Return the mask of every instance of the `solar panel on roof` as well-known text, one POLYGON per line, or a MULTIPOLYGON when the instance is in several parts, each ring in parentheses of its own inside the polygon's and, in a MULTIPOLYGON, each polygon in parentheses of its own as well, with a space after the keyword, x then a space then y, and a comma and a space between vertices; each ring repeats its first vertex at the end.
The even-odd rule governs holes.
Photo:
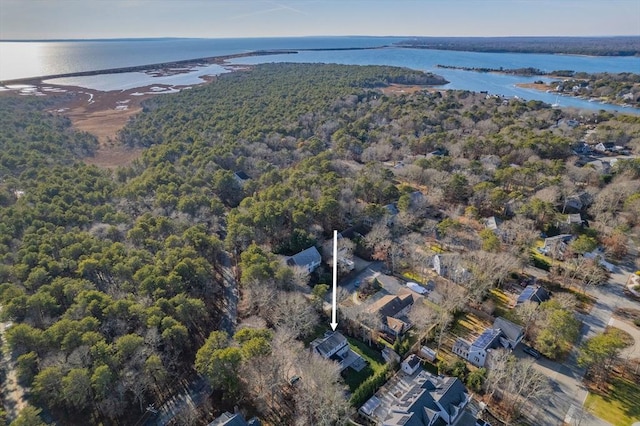
POLYGON ((527 286, 523 291, 519 297, 518 296, 518 301, 524 301, 529 300, 529 299, 535 290, 535 288, 531 286, 527 286))
POLYGON ((477 338, 473 345, 477 347, 486 347, 495 337, 500 331, 499 330, 491 329, 487 329, 477 338))

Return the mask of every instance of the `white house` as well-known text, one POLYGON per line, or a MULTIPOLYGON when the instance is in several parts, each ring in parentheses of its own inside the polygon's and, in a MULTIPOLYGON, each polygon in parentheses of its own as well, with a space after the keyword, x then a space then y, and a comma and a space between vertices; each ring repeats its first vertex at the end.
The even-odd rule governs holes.
POLYGON ((414 374, 420 367, 420 359, 414 354, 409 355, 401 364, 401 368, 404 373, 408 375, 414 374))
POLYGON ((485 366, 488 357, 492 349, 503 348, 514 349, 524 336, 523 328, 516 324, 499 316, 495 321, 492 328, 486 329, 476 340, 471 343, 459 337, 454 344, 452 351, 457 355, 465 359, 475 366, 480 367, 485 366))
POLYGON ((351 349, 345 336, 337 332, 328 332, 321 338, 314 340, 311 344, 312 351, 324 358, 338 362, 341 371, 349 367, 356 371, 361 371, 366 365, 366 361, 351 349))

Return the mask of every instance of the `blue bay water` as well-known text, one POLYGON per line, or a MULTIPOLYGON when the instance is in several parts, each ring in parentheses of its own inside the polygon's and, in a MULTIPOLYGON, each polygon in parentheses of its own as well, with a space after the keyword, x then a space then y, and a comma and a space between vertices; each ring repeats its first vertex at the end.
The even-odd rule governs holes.
MULTIPOLYGON (((403 39, 396 37, 299 37, 293 38, 199 39, 157 39, 40 42, 0 42, 0 81, 4 80, 143 65, 189 59, 236 54, 259 50, 282 49, 326 49, 389 46, 403 39)), ((231 64, 253 64, 269 62, 302 62, 365 65, 392 65, 433 72, 442 76, 451 82, 443 88, 482 91, 507 96, 513 96, 580 108, 615 110, 640 113, 638 109, 603 104, 516 87, 517 83, 531 82, 541 78, 503 75, 495 73, 483 73, 437 68, 438 64, 466 67, 509 68, 535 67, 544 71, 569 70, 591 72, 627 72, 640 73, 640 57, 598 57, 563 55, 463 52, 389 47, 371 50, 343 50, 301 51, 296 54, 283 54, 232 59, 231 64)), ((204 71, 195 69, 192 73, 164 81, 137 73, 106 76, 99 90, 120 90, 146 84, 197 84, 204 71)), ((80 77, 68 80, 65 84, 95 84, 95 78, 80 77)), ((212 70, 210 74, 219 73, 220 69, 212 70)))

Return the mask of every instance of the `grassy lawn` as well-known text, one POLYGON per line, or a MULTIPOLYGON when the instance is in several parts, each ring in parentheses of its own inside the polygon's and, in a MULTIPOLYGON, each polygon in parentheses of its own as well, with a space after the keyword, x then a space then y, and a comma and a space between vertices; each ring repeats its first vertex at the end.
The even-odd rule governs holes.
POLYGON ((368 363, 367 367, 359 372, 356 372, 351 369, 347 369, 344 374, 345 382, 349 387, 350 391, 352 392, 366 379, 384 368, 385 362, 380 353, 380 352, 355 339, 348 337, 347 339, 352 350, 362 356, 368 363))
POLYGON ((624 378, 614 377, 609 387, 609 392, 606 394, 599 394, 589 393, 585 402, 585 406, 596 416, 614 425, 619 425, 623 426, 630 425, 635 422, 640 421, 640 405, 637 398, 640 394, 640 385, 624 378))
POLYGON ((423 277, 413 271, 406 271, 402 273, 402 276, 409 281, 411 281, 419 283, 424 283, 424 281, 423 277))
POLYGON ((537 250, 544 246, 544 240, 538 239, 530 251, 530 255, 533 262, 535 266, 542 269, 549 270, 552 265, 556 262, 550 257, 546 256, 537 250))
POLYGON ((457 337, 469 340, 473 340, 483 332, 487 328, 492 324, 481 319, 472 313, 463 312, 454 323, 451 329, 451 334, 457 337))
POLYGON ((520 322, 515 312, 511 307, 512 302, 510 296, 506 294, 503 290, 497 288, 490 290, 488 296, 495 304, 494 316, 500 316, 505 318, 516 323, 520 323, 520 322))

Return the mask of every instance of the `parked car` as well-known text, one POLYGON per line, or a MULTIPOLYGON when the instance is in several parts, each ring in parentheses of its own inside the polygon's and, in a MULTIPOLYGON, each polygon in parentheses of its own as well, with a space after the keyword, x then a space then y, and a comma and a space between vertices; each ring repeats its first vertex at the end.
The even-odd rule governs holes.
POLYGON ((541 353, 534 349, 528 346, 524 345, 523 346, 523 352, 535 358, 535 359, 539 359, 541 357, 541 353))
POLYGON ((354 284, 355 289, 356 288, 359 288, 361 283, 361 281, 360 280, 356 280, 354 284))

